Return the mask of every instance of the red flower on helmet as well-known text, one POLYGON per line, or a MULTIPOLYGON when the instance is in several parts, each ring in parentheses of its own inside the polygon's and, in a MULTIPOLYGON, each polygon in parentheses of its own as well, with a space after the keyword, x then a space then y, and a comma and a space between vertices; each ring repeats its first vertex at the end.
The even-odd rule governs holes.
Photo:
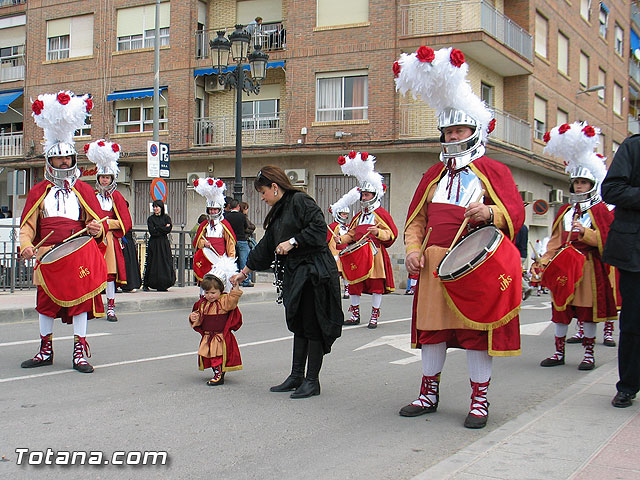
POLYGON ((120 147, 117 143, 113 143, 111 147, 113 152, 116 153, 120 151, 120 147))
POLYGON ((102 140, 101 140, 97 142, 97 145, 101 147, 104 147, 105 146, 105 142, 102 140))
POLYGON ((368 159, 369 154, 366 152, 362 152, 361 154, 361 158, 364 162, 365 161, 368 159))
POLYGON ((494 117, 489 123, 487 128, 487 132, 491 134, 494 130, 496 125, 496 120, 494 117))
POLYGON ((550 132, 546 131, 543 137, 544 142, 547 143, 550 141, 550 132))
POLYGON ((330 205, 328 209, 329 213, 333 213, 332 208, 330 205))
POLYGON ((434 61, 435 55, 434 51, 432 48, 424 46, 420 46, 416 53, 416 58, 421 62, 426 62, 430 63, 434 61))
POLYGON ((57 100, 60 104, 65 105, 67 105, 69 102, 71 98, 68 94, 64 92, 60 92, 57 96, 57 100))
POLYGON ((400 65, 397 61, 393 63, 393 68, 394 78, 397 78, 399 75, 401 70, 401 66, 400 65))
POLYGON ((597 157, 603 159, 607 157, 604 157, 604 155, 597 153, 596 154, 597 157))
POLYGON ((212 178, 208 178, 207 181, 210 186, 213 186, 214 183, 212 178))
POLYGON ((93 107, 93 102, 91 98, 89 98, 85 100, 85 105, 86 111, 87 113, 91 111, 93 107))
POLYGON ((596 135, 596 132, 593 126, 589 125, 586 125, 582 130, 583 133, 588 137, 592 137, 596 135))
POLYGON ((452 49, 451 53, 450 54, 450 61, 452 65, 459 68, 465 61, 464 53, 457 49, 452 49))
POLYGON ((224 182, 222 180, 218 179, 216 182, 216 186, 219 188, 222 188, 224 186, 224 182))
POLYGON ((197 187, 199 184, 199 179, 196 178, 193 182, 194 187, 197 187))
POLYGON ((88 151, 90 147, 90 143, 89 145, 88 143, 84 145, 83 150, 84 148, 84 150, 85 155, 88 151))
POLYGON ((571 128, 570 125, 569 125, 565 123, 560 126, 558 130, 559 134, 563 134, 571 128))
POLYGON ((382 185, 383 191, 384 192, 386 193, 387 189, 387 185, 383 183, 382 185))
POLYGON ((343 166, 346 162, 346 158, 343 156, 339 156, 337 161, 339 165, 343 166))
POLYGON ((348 156, 350 159, 354 159, 356 157, 357 153, 358 152, 352 151, 350 151, 348 155, 348 156))
POLYGON ((39 115, 42 111, 44 107, 44 103, 40 100, 35 100, 32 104, 32 111, 37 115, 39 115))

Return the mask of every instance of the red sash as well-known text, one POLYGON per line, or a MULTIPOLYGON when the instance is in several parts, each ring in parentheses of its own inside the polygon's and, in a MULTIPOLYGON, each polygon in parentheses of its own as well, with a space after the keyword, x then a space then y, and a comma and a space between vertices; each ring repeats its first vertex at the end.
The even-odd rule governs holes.
POLYGON ((453 240, 458 229, 463 222, 465 208, 460 206, 431 202, 427 204, 427 219, 428 221, 426 229, 433 228, 429 238, 427 246, 436 245, 436 246, 448 248, 453 240))
POLYGON ((213 250, 220 256, 224 255, 226 252, 226 240, 222 237, 205 237, 210 243, 213 250))
POLYGON ((74 233, 86 227, 82 221, 77 221, 62 217, 46 217, 39 220, 39 231, 34 240, 34 244, 36 244, 43 238, 52 231, 54 232, 45 242, 42 246, 50 246, 60 243, 74 233))

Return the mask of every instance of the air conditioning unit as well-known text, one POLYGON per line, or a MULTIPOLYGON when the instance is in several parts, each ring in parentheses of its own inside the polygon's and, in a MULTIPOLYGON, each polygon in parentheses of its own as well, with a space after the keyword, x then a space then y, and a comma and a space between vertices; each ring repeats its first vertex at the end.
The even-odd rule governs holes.
POLYGON ((116 182, 119 184, 130 184, 131 182, 131 167, 129 166, 120 166, 119 169, 119 173, 117 177, 116 182))
POLYGON ((288 177, 293 186, 300 186, 307 185, 307 174, 306 169, 289 169, 284 171, 288 177))
POLYGON ((221 92, 225 90, 225 86, 220 84, 218 81, 218 75, 210 75, 205 77, 205 83, 204 88, 207 93, 221 92))
POLYGON ((550 191, 549 196, 549 202, 553 204, 560 204, 564 203, 564 194, 562 190, 556 189, 554 189, 550 191))
POLYGON ((531 203, 533 200, 533 193, 529 191, 519 191, 520 194, 524 203, 531 203))
POLYGON ((206 178, 207 173, 203 172, 189 172, 191 173, 187 173, 187 183, 189 187, 193 187, 193 183, 196 179, 201 178, 206 178))

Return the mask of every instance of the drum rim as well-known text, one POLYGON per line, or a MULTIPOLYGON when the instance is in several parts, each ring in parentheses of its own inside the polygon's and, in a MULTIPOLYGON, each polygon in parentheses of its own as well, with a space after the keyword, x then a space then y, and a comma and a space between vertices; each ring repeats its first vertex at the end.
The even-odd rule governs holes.
POLYGON ((61 259, 66 257, 72 253, 76 252, 77 249, 70 252, 52 261, 46 261, 46 257, 64 245, 84 239, 84 242, 79 245, 78 249, 85 245, 88 241, 93 239, 93 237, 88 235, 83 235, 78 237, 59 243, 55 245, 45 253, 43 255, 39 261, 40 264, 50 264, 61 259))
POLYGON ((215 256, 215 259, 217 259, 221 258, 221 254, 220 256, 214 249, 204 246, 201 250, 203 251, 203 255, 211 262, 212 259, 207 256, 206 250, 212 251, 215 256))
POLYGON ((469 271, 468 267, 471 266, 472 269, 478 266, 484 259, 488 258, 487 253, 490 253, 494 251, 504 235, 495 225, 485 225, 464 236, 443 258, 438 267, 438 277, 443 281, 448 281, 455 280, 459 278, 469 271), (487 228, 492 228, 494 231, 494 236, 488 244, 488 245, 484 247, 482 252, 477 255, 463 266, 453 272, 443 275, 440 272, 442 266, 448 255, 456 250, 459 246, 463 244, 464 240, 481 231, 487 228))

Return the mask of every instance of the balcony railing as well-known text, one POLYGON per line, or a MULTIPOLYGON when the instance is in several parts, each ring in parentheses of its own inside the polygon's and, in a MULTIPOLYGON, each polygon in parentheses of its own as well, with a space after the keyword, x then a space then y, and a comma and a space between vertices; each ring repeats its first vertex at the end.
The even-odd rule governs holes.
POLYGON ((635 60, 631 59, 630 58, 629 65, 629 74, 640 86, 640 66, 635 60))
POLYGON ((23 155, 23 132, 4 133, 4 131, 0 131, 0 157, 17 157, 23 155))
POLYGON ((640 132, 640 120, 632 116, 628 116, 628 132, 631 134, 639 134, 640 132))
MULTIPOLYGON (((254 37, 252 41, 252 45, 257 44, 261 45, 263 51, 268 51, 283 50, 286 46, 286 30, 282 22, 269 24, 262 24, 258 33, 254 37)), ((195 32, 196 38, 196 58, 199 59, 209 58, 210 52, 209 41, 217 37, 217 30, 199 30, 195 32)), ((232 27, 225 28, 227 35, 236 29, 232 27)))
POLYGON ((0 0, 0 7, 15 6, 13 5, 25 4, 26 2, 26 0, 0 0))
MULTIPOLYGON (((284 143, 284 120, 279 112, 264 115, 244 116, 243 121, 242 141, 244 145, 271 145, 284 143)), ((193 146, 228 146, 235 145, 235 116, 220 116, 214 117, 197 118, 195 122, 193 146)))
POLYGON ((446 0, 444 1, 430 1, 418 4, 404 5, 400 7, 401 19, 401 35, 407 36, 455 33, 483 30, 487 33, 506 46, 531 61, 533 57, 533 42, 530 34, 484 0, 446 0))
POLYGON ((0 82, 6 82, 20 80, 24 80, 25 76, 25 59, 23 54, 19 55, 4 57, 0 57, 0 82))
MULTIPOLYGON (((434 110, 425 105, 417 104, 405 104, 400 106, 400 137, 425 138, 439 138, 440 134, 438 130, 434 110)), ((528 122, 508 113, 498 110, 494 110, 494 116, 496 120, 496 125, 495 130, 491 133, 490 138, 495 139, 526 150, 531 150, 532 142, 531 136, 532 132, 531 126, 528 122)))

